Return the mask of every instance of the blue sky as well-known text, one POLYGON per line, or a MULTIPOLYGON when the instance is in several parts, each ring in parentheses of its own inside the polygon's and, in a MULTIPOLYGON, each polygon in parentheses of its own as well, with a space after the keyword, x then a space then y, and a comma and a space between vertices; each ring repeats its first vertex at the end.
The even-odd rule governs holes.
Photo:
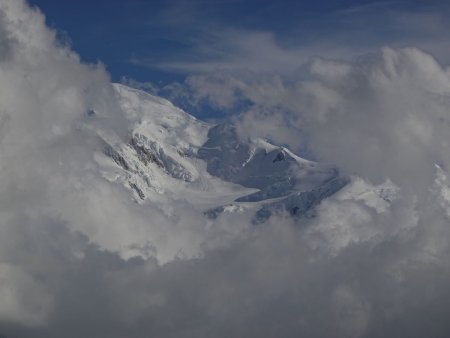
POLYGON ((49 25, 61 32, 61 36, 70 40, 74 50, 78 52, 84 61, 93 62, 100 60, 105 63, 114 82, 126 77, 141 82, 150 81, 161 88, 173 82, 182 83, 195 74, 240 73, 245 72, 277 74, 286 79, 297 76, 303 65, 316 56, 341 59, 350 59, 387 45, 397 47, 414 45, 429 51, 445 64, 450 56, 450 45, 448 35, 450 27, 446 19, 450 11, 446 1, 427 1, 405 0, 381 1, 332 0, 326 1, 286 0, 282 1, 254 0, 183 0, 108 0, 86 1, 31 0, 31 4, 38 6, 45 14, 49 25))
POLYGON ((331 35, 347 34, 347 46, 354 45, 359 38, 366 43, 371 42, 388 43, 397 37, 406 37, 411 27, 394 27, 393 15, 433 12, 437 8, 444 6, 445 2, 404 0, 400 1, 364 1, 348 0, 308 1, 284 0, 279 2, 263 0, 212 0, 169 1, 159 0, 115 0, 81 1, 31 0, 30 2, 42 9, 47 18, 48 24, 66 33, 71 40, 76 51, 87 61, 101 60, 106 63, 115 80, 124 75, 134 77, 139 80, 170 81, 174 76, 173 72, 157 72, 158 64, 172 60, 185 61, 197 58, 196 43, 212 30, 236 29, 242 31, 261 31, 274 33, 280 43, 296 45, 324 39, 331 35), (145 69, 133 63, 133 59, 147 60, 145 69))

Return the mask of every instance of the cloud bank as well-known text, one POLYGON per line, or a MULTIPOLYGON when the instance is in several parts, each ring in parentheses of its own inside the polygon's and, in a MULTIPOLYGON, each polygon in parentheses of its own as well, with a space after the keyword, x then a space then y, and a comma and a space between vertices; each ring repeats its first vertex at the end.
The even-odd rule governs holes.
POLYGON ((158 205, 144 211, 131 201, 129 193, 102 179, 93 157, 103 137, 124 137, 127 127, 113 94, 109 78, 102 65, 82 65, 77 55, 55 39, 55 32, 46 28, 43 15, 20 0, 0 0, 0 333, 8 337, 321 337, 447 337, 450 331, 447 318, 450 310, 449 204, 448 151, 450 75, 433 57, 416 49, 389 49, 348 62, 317 60, 311 64, 310 76, 301 81, 286 81, 283 76, 239 77, 228 72, 218 75, 207 92, 207 77, 190 78, 198 96, 230 109, 242 98, 251 103, 251 109, 239 117, 242 133, 270 137, 299 150, 307 144, 319 159, 333 163, 357 177, 347 189, 320 204, 316 217, 295 222, 286 215, 279 215, 263 225, 252 226, 249 214, 220 217, 212 226, 186 204, 175 205, 182 217, 170 219, 158 205), (378 183, 389 179, 398 186, 398 198, 376 207, 358 190, 359 184, 378 183), (132 255, 126 245, 146 238, 155 247, 148 254, 132 255), (99 116, 86 122, 85 114, 93 108, 99 116), (226 231, 238 227, 232 236, 226 231), (186 255, 176 256, 181 248, 186 255))

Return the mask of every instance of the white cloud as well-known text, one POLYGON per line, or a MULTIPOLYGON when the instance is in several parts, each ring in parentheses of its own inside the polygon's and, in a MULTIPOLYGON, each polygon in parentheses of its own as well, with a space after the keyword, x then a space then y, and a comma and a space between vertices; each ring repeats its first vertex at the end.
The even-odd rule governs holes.
MULTIPOLYGON (((83 65, 74 53, 56 43, 54 32, 45 27, 43 15, 17 0, 0 0, 0 158, 0 333, 13 337, 276 337, 295 336, 318 337, 399 337, 447 336, 450 295, 448 192, 448 149, 449 73, 429 55, 415 49, 390 49, 349 62, 320 60, 313 63, 309 80, 288 82, 281 76, 221 77, 218 84, 232 88, 226 93, 215 87, 205 90, 205 79, 198 79, 199 97, 207 97, 221 107, 229 107, 242 98, 254 103, 250 113, 242 117, 244 129, 254 135, 264 134, 298 148, 306 138, 318 156, 368 180, 379 181, 389 178, 399 186, 399 198, 380 207, 344 191, 321 204, 315 218, 295 222, 282 214, 259 226, 251 225, 249 214, 221 217, 207 229, 202 215, 183 204, 174 205, 183 217, 168 217, 155 205, 144 210, 130 200, 129 194, 101 178, 92 155, 101 145, 97 132, 113 131, 120 136, 127 131, 102 65, 83 65), (148 255, 124 258, 125 245, 148 238, 148 255), (94 108, 99 116, 86 122, 86 110, 94 108), (174 258, 181 247, 186 256, 174 258)), ((285 60, 294 60, 289 52, 285 60)))

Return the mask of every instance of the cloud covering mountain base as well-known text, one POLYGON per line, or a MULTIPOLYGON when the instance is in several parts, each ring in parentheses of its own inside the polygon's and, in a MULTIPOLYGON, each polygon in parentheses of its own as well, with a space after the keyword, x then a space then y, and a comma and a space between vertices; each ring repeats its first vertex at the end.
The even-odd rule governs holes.
POLYGON ((305 138, 319 159, 336 164, 353 177, 351 184, 319 205, 314 217, 297 220, 281 212, 262 224, 254 225, 250 213, 223 215, 212 221, 186 203, 179 201, 168 210, 157 204, 145 208, 133 202, 129 191, 104 179, 95 160, 96 151, 102 150, 104 138, 120 141, 126 139, 128 128, 107 73, 102 65, 86 65, 46 27, 43 14, 19 0, 0 0, 0 333, 8 337, 394 337, 447 337, 450 333, 447 316, 450 311, 450 184, 447 172, 450 165, 448 142, 450 131, 450 72, 427 54, 416 49, 390 49, 347 63, 319 60, 311 65, 311 78, 294 84, 263 80, 257 85, 240 79, 221 83, 228 86, 239 84, 239 93, 254 104, 240 119, 241 133, 262 134, 300 150, 305 138), (375 206, 364 187, 390 182, 398 188, 395 197, 375 206), (125 244, 149 238, 148 254, 124 255, 125 244), (86 111, 95 110, 96 118, 86 119, 86 111))

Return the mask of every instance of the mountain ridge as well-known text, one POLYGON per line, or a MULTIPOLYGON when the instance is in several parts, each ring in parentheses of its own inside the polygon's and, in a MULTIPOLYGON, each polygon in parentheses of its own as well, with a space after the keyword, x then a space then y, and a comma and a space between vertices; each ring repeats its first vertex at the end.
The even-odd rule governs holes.
POLYGON ((118 183, 130 190, 135 201, 140 204, 159 202, 166 203, 179 200, 186 201, 211 219, 217 218, 224 212, 242 212, 251 211, 254 215, 254 223, 264 222, 274 213, 286 212, 295 217, 308 216, 321 201, 333 195, 347 185, 351 180, 348 176, 341 174, 336 167, 311 161, 296 155, 285 147, 275 145, 263 139, 243 139, 237 134, 236 125, 229 121, 213 125, 199 120, 177 107, 167 100, 122 84, 113 84, 116 97, 130 126, 128 140, 121 143, 113 143, 105 140, 105 146, 102 153, 97 154, 103 177, 112 182, 118 183))

